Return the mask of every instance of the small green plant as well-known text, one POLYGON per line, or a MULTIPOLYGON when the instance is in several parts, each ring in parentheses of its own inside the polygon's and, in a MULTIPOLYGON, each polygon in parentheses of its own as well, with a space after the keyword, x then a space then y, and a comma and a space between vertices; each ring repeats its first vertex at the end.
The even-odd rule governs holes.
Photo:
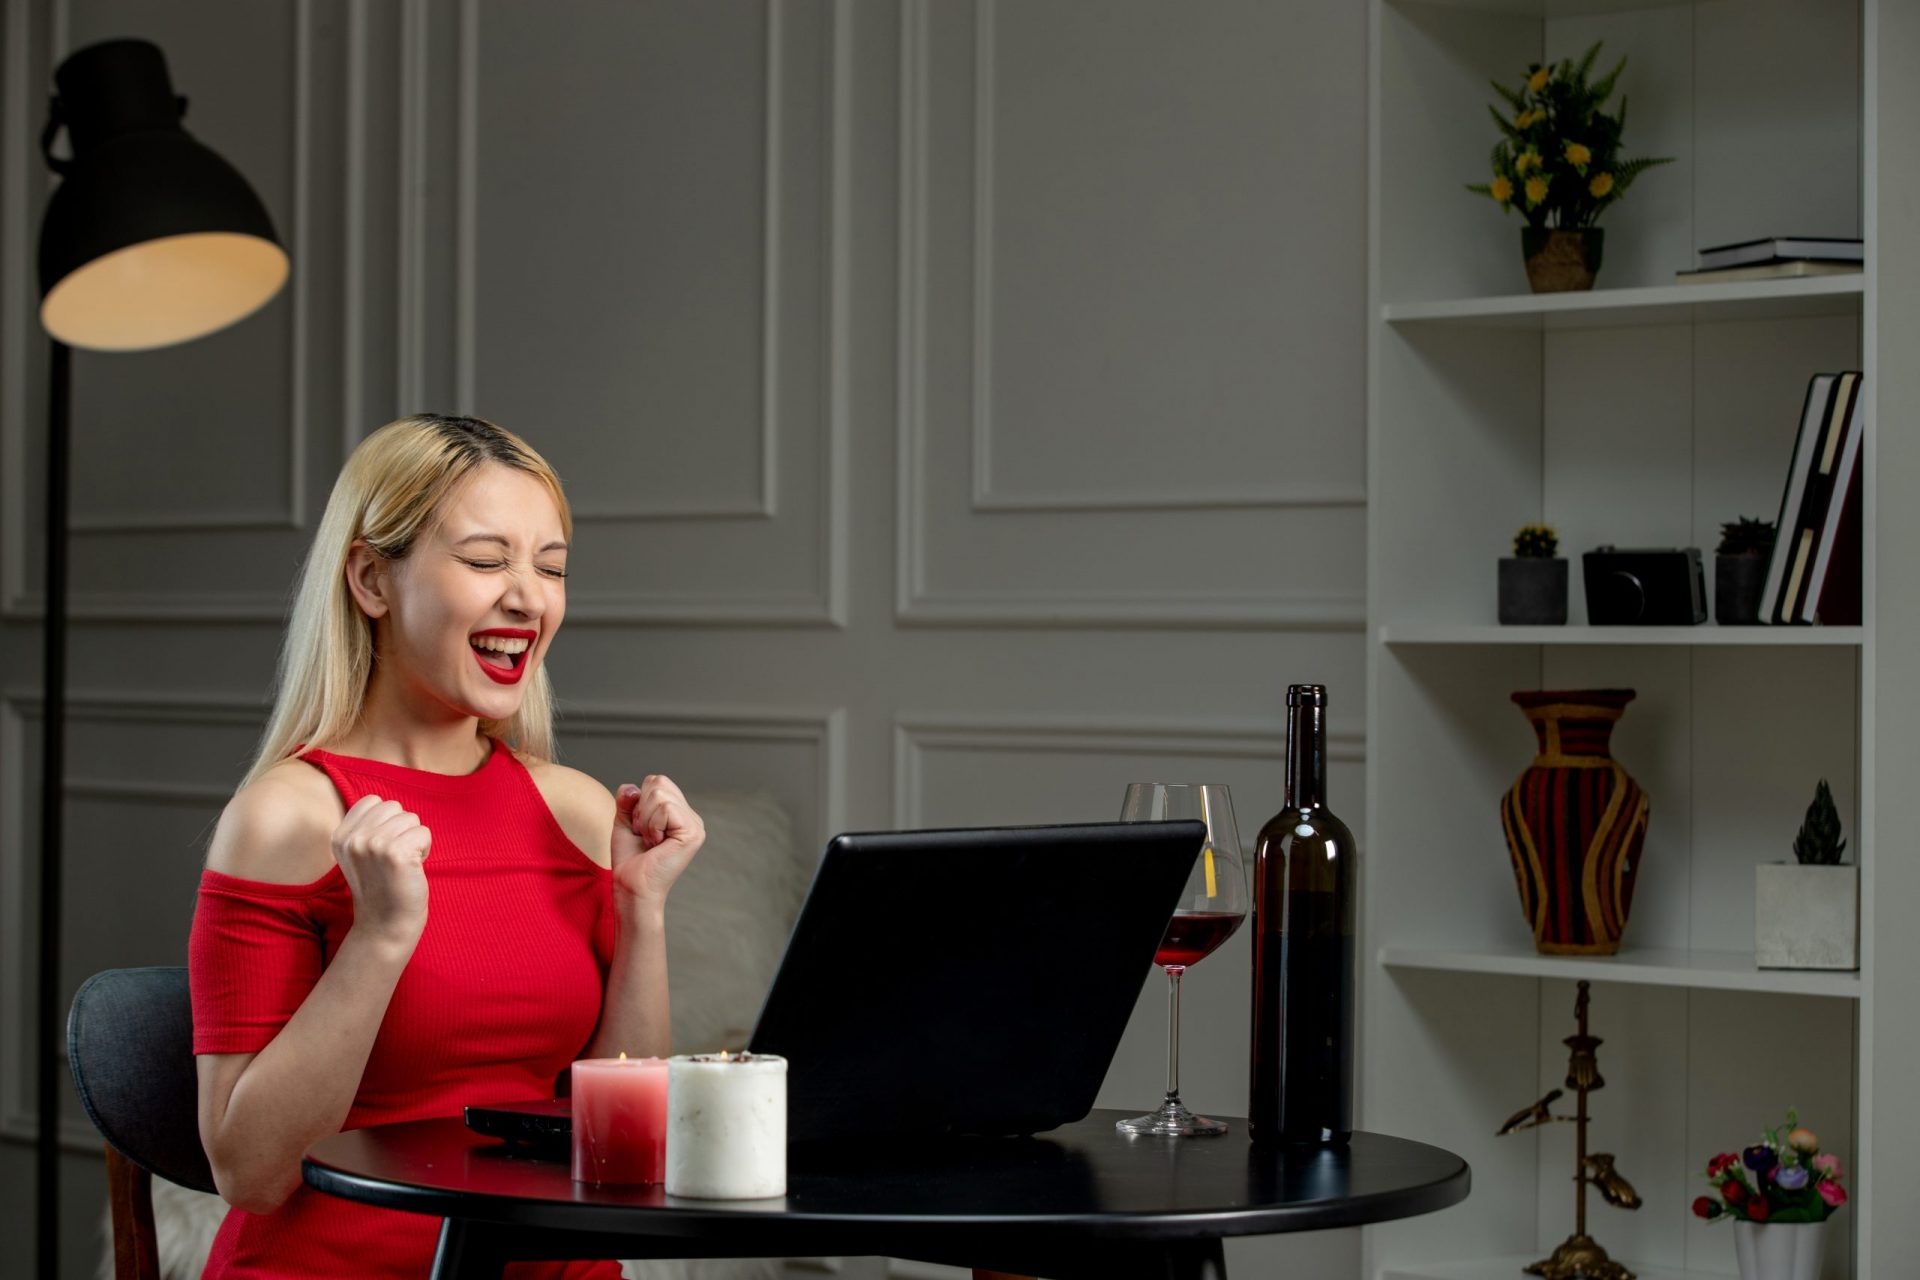
POLYGON ((1827 781, 1823 778, 1818 783, 1815 795, 1792 847, 1797 861, 1803 865, 1838 865, 1847 843, 1841 838, 1842 824, 1827 781))
POLYGON ((1552 559, 1557 555, 1558 541, 1556 533, 1550 526, 1543 524, 1530 524, 1522 527, 1514 537, 1514 556, 1524 559, 1552 559))
POLYGON ((1723 523, 1721 541, 1717 549, 1717 555, 1765 555, 1771 552, 1775 539, 1774 524, 1762 520, 1740 517, 1734 522, 1723 523))

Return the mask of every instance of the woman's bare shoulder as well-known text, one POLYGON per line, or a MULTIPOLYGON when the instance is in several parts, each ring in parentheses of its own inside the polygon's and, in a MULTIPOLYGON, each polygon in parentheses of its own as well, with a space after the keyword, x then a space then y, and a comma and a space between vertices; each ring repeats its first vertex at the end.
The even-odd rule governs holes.
POLYGON ((610 857, 608 840, 615 812, 614 798, 606 786, 581 770, 516 752, 554 816, 575 845, 603 866, 608 865, 610 857))
POLYGON ((237 877, 275 884, 307 884, 325 874, 332 867, 331 835, 344 816, 344 806, 330 779, 311 765, 292 758, 277 765, 240 789, 225 807, 212 838, 206 864, 209 869, 237 877))

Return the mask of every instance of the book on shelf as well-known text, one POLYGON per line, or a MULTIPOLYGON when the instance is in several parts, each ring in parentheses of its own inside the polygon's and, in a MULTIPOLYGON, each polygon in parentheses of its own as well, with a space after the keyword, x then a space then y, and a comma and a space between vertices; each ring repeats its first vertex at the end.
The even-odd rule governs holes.
POLYGON ((1848 419, 1809 582, 1798 620, 1804 623, 1856 626, 1862 622, 1862 545, 1865 393, 1857 387, 1848 419))
POLYGON ((1831 374, 1819 374, 1810 380, 1775 528, 1775 538, 1761 597, 1759 616, 1763 622, 1771 622, 1777 614, 1791 531, 1795 525, 1808 474, 1820 434, 1829 413, 1836 376, 1831 374))
POLYGON ((1862 265, 1857 262, 1823 261, 1804 259, 1794 259, 1750 265, 1675 272, 1676 283, 1717 283, 1756 280, 1795 278, 1862 273, 1862 265))
POLYGON ((1710 247, 1697 251, 1697 268, 1701 271, 1797 259, 1864 263, 1864 241, 1857 238, 1799 237, 1766 238, 1710 247))
POLYGON ((1859 540, 1864 396, 1858 371, 1835 374, 1818 374, 1810 382, 1777 520, 1775 539, 1761 598, 1760 621, 1780 625, 1817 622, 1835 625, 1859 622, 1859 540))

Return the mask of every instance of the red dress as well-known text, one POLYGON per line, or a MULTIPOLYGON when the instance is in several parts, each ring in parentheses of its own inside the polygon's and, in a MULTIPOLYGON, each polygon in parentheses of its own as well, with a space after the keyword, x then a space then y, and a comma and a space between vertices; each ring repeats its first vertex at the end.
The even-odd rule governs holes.
MULTIPOLYGON (((610 873, 571 843, 523 765, 497 741, 484 765, 469 775, 447 775, 310 749, 300 757, 325 770, 348 808, 368 792, 401 803, 431 829, 428 923, 392 995, 343 1129, 459 1114, 466 1104, 553 1097, 556 1078, 584 1050, 597 1026, 615 939, 610 873)), ((189 948, 195 1053, 247 1053, 262 1050, 303 1003, 353 922, 351 890, 337 864, 311 884, 281 886, 203 870, 189 948)), ((365 1206, 318 1193, 302 1185, 275 1212, 259 1215, 232 1208, 214 1240, 205 1279, 428 1276, 440 1223, 431 1217, 365 1206)), ((616 1280, 620 1269, 612 1262, 510 1264, 508 1277, 616 1280)))

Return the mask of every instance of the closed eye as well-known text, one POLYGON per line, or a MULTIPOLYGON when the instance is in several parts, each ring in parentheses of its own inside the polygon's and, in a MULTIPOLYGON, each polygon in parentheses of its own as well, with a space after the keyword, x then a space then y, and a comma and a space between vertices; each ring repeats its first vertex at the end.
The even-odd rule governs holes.
MULTIPOLYGON (((462 562, 473 568, 480 570, 497 570, 505 567, 505 562, 496 560, 475 560, 462 558, 462 562)), ((551 578, 558 579, 565 579, 568 575, 568 571, 562 568, 547 566, 537 566, 539 572, 551 578)))

